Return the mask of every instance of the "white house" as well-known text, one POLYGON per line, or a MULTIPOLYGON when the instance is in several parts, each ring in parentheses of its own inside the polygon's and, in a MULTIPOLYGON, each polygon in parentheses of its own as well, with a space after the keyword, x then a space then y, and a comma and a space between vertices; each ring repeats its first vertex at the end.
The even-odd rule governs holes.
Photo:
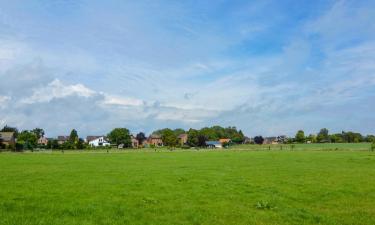
POLYGON ((105 146, 109 146, 110 144, 106 139, 104 136, 99 136, 94 138, 90 140, 89 141, 89 145, 93 147, 105 146))

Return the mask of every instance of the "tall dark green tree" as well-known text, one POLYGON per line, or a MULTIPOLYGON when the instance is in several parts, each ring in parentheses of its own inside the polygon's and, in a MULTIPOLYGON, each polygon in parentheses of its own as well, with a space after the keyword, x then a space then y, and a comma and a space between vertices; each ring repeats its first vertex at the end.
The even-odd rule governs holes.
POLYGON ((319 132, 317 136, 317 141, 320 143, 325 143, 330 141, 329 137, 329 133, 328 129, 324 128, 322 128, 319 132))
POLYGON ((145 134, 142 132, 141 132, 136 135, 136 139, 137 139, 140 145, 142 145, 145 140, 147 139, 145 134))
POLYGON ((259 145, 263 144, 264 140, 265 139, 261 136, 255 136, 254 139, 254 143, 257 144, 261 144, 259 145))
POLYGON ((72 149, 76 149, 77 147, 77 146, 79 139, 78 132, 74 129, 73 129, 70 134, 69 139, 69 143, 70 147, 68 148, 72 149))
POLYGON ((303 130, 300 130, 296 133, 295 138, 296 142, 300 143, 304 143, 306 138, 305 139, 305 135, 303 130))
POLYGON ((77 143, 76 146, 77 149, 84 149, 85 147, 85 143, 83 139, 81 138, 79 138, 77 143))
POLYGON ((198 140, 198 147, 204 147, 206 146, 206 142, 208 139, 205 135, 200 133, 197 138, 198 140))

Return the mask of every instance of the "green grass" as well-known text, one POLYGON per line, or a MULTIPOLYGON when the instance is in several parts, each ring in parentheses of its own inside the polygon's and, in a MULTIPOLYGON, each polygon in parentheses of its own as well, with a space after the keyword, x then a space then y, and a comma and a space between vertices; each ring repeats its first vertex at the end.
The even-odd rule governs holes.
MULTIPOLYGON (((61 152, 49 153, 0 153, 0 224, 48 225, 121 224, 293 224, 375 224, 375 152, 364 151, 366 146, 359 144, 346 150, 339 150, 345 146, 331 148, 335 151, 319 151, 311 146, 300 146, 302 151, 277 150, 265 151, 241 151, 254 148, 250 146, 233 147, 238 150, 202 151, 175 151, 171 152, 135 151, 108 154, 102 151, 97 154, 87 153, 61 152)), ((322 150, 332 149, 322 146, 322 150)))

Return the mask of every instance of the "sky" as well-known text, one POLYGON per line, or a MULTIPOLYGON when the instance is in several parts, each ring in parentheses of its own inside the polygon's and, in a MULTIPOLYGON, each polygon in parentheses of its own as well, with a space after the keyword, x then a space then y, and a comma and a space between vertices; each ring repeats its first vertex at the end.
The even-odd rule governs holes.
POLYGON ((226 0, 207 1, 147 0, 132 1, 116 0, 99 1, 91 0, 0 0, 0 126, 9 125, 22 129, 44 128, 48 136, 67 135, 74 127, 81 136, 106 134, 114 127, 127 127, 133 134, 142 131, 148 133, 161 128, 197 128, 216 125, 237 127, 249 136, 293 135, 302 128, 306 134, 318 132, 320 128, 327 127, 331 133, 352 130, 366 134, 375 132, 375 1, 300 1, 278 0, 248 1, 226 0))

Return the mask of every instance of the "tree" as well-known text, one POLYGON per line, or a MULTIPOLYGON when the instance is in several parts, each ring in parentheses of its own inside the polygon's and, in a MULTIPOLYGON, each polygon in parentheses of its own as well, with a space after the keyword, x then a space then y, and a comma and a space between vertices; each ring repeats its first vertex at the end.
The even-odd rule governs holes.
POLYGON ((244 143, 245 139, 245 137, 242 131, 240 129, 239 131, 234 133, 231 139, 232 141, 233 142, 237 144, 241 144, 244 143))
POLYGON ((141 132, 136 135, 136 139, 137 139, 140 145, 142 145, 145 140, 147 139, 145 134, 142 132, 141 132))
POLYGON ((371 151, 374 151, 375 149, 375 141, 374 141, 371 146, 371 151))
POLYGON ((324 128, 322 128, 319 132, 317 136, 317 140, 320 144, 321 143, 329 142, 329 133, 328 129, 324 128))
POLYGON ((311 143, 316 143, 317 142, 317 138, 316 135, 312 134, 310 134, 307 138, 306 136, 306 141, 310 142, 311 143))
POLYGON ((176 134, 170 129, 164 129, 161 135, 162 136, 163 144, 167 146, 174 147, 178 144, 178 139, 176 134))
POLYGON ((362 142, 364 138, 363 137, 360 133, 350 132, 352 131, 346 132, 342 131, 342 137, 345 142, 351 143, 355 143, 362 142))
POLYGON ((76 146, 77 149, 84 149, 85 147, 85 143, 83 139, 81 138, 79 138, 77 143, 76 146))
POLYGON ((44 131, 42 128, 36 128, 31 131, 36 134, 37 138, 38 139, 42 137, 44 137, 45 132, 44 131))
POLYGON ((193 129, 189 129, 189 131, 187 133, 188 137, 187 141, 187 145, 188 145, 192 147, 197 147, 199 142, 198 138, 199 134, 199 132, 197 130, 193 129))
POLYGON ((31 131, 25 130, 18 135, 17 141, 17 145, 18 143, 20 147, 21 145, 23 149, 28 149, 32 150, 36 147, 37 143, 37 139, 38 141, 36 134, 31 131))
POLYGON ((14 132, 15 137, 17 138, 19 133, 17 128, 8 126, 9 125, 5 125, 1 130, 1 132, 14 132))
POLYGON ((265 139, 261 136, 255 136, 254 139, 254 143, 262 145, 260 144, 263 144, 264 140, 265 139))
POLYGON ((112 130, 107 136, 111 144, 116 144, 117 146, 123 143, 124 147, 131 147, 131 138, 129 130, 125 128, 116 128, 112 130))
POLYGON ((333 135, 329 135, 330 142, 335 143, 339 143, 343 142, 342 135, 340 134, 331 134, 333 135))
POLYGON ((69 145, 64 143, 65 144, 64 146, 68 148, 66 149, 77 149, 77 145, 79 141, 79 137, 77 131, 74 129, 72 129, 72 130, 69 137, 69 142, 68 140, 69 145))
POLYGON ((51 145, 52 149, 58 149, 59 147, 59 145, 58 140, 53 140, 51 145))
POLYGON ((206 147, 206 141, 209 139, 203 134, 199 134, 197 138, 198 140, 198 146, 201 147, 206 147))
POLYGON ((304 143, 305 141, 305 135, 303 130, 299 130, 296 134, 295 138, 296 142, 300 143, 304 143))
POLYGON ((375 136, 373 135, 367 135, 365 138, 365 142, 371 142, 369 143, 374 142, 375 144, 375 136))
POLYGON ((71 143, 75 143, 78 142, 78 138, 79 139, 77 131, 74 129, 73 129, 70 134, 69 139, 69 140, 71 143))

